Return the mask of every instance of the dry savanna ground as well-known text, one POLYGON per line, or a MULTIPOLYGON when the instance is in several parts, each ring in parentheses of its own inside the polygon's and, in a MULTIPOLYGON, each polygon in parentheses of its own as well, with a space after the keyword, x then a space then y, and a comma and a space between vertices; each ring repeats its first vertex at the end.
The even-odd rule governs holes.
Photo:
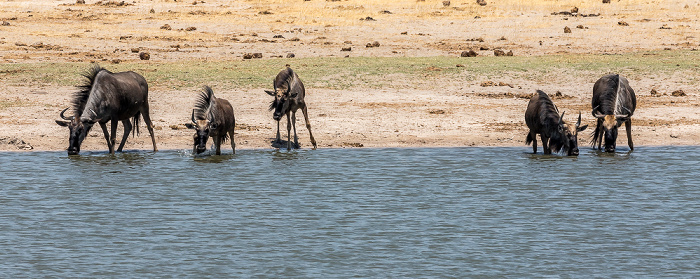
MULTIPOLYGON (((633 0, 589 1, 505 1, 485 0, 485 6, 474 1, 318 0, 176 1, 172 0, 92 1, 9 0, 0 2, 0 150, 64 150, 67 146, 68 130, 55 124, 59 112, 70 104, 70 98, 91 62, 113 71, 133 70, 145 76, 150 85, 149 98, 160 150, 190 148, 191 132, 182 125, 188 122, 195 96, 203 84, 211 86, 218 97, 229 99, 234 106, 238 127, 236 135, 237 148, 270 148, 276 125, 267 109, 271 98, 262 91, 271 88, 272 78, 288 63, 306 83, 312 130, 320 147, 523 146, 526 130, 523 117, 529 96, 539 88, 552 95, 569 122, 581 111, 584 123, 592 125, 590 97, 594 80, 607 73, 620 73, 628 77, 640 100, 633 119, 633 135, 636 145, 694 145, 700 141, 700 91, 700 0, 676 1, 633 0), (477 57, 459 57, 471 50, 477 57), (495 56, 501 51, 514 56, 495 56)), ((85 141, 83 150, 106 150, 101 130, 94 129, 85 141)), ((143 125, 140 136, 129 138, 125 149, 150 149, 150 141, 143 125)), ((297 129, 303 149, 310 146, 308 133, 299 112, 297 129)), ((579 139, 587 142, 590 128, 579 139)), ((620 137, 617 144, 624 147, 626 138, 620 137)))

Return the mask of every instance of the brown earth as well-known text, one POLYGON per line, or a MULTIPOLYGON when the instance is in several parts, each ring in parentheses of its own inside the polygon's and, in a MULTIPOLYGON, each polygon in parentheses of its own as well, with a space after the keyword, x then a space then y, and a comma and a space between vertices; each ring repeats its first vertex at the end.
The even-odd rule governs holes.
MULTIPOLYGON (((164 0, 108 1, 31 1, 13 0, 0 3, 0 57, 4 63, 61 62, 99 62, 103 64, 140 61, 142 53, 148 53, 151 61, 206 60, 239 60, 249 53, 262 53, 264 59, 279 59, 293 53, 298 57, 388 56, 393 57, 459 56, 464 50, 474 50, 480 56, 493 56, 495 49, 513 52, 516 57, 566 53, 607 54, 666 49, 674 50, 695 49, 700 45, 700 1, 611 1, 610 5, 597 1, 489 1, 485 7, 473 1, 452 1, 448 7, 440 1, 319 0, 303 1, 168 1, 164 0), (580 26, 570 33, 562 32, 564 26, 580 26), (377 47, 364 47, 378 41, 377 47), (570 13, 576 5, 578 13, 570 13)), ((537 88, 549 93, 564 92, 554 100, 572 122, 580 110, 585 123, 593 124, 590 108, 590 91, 595 80, 577 77, 548 84, 507 77, 485 78, 474 83, 449 82, 439 87, 415 89, 391 88, 373 89, 351 88, 351 92, 307 87, 311 123, 319 147, 522 146, 526 133, 523 116, 529 95, 537 88), (490 81, 493 86, 481 86, 490 81)), ((671 74, 654 79, 641 78, 629 81, 638 93, 639 104, 633 120, 633 136, 636 145, 695 145, 700 139, 699 90, 683 81, 697 76, 679 76, 671 74), (675 90, 682 90, 686 96, 671 96, 675 90), (650 94, 653 88, 660 96, 650 94)), ((61 108, 67 105, 74 87, 51 87, 39 85, 15 86, 1 82, 0 90, 0 150, 47 150, 64 150, 67 146, 67 130, 54 122, 61 108)), ((275 126, 267 107, 270 100, 259 88, 219 91, 216 96, 232 100, 239 123, 236 138, 238 148, 270 148, 275 126)), ((182 128, 194 98, 166 98, 173 95, 192 96, 191 91, 151 90, 150 97, 159 150, 190 148, 191 132, 182 128)), ((83 150, 106 150, 101 130, 94 129, 85 141, 83 150)), ((128 140, 126 149, 150 149, 150 140, 143 126, 141 135, 128 140)), ((297 126, 302 147, 310 147, 307 132, 300 112, 297 126)), ((620 137, 618 145, 625 146, 625 137, 620 137)))

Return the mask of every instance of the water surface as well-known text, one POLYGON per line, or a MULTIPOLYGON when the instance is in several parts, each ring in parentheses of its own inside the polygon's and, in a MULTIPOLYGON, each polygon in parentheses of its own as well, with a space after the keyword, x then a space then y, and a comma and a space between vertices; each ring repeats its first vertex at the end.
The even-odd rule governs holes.
POLYGON ((193 157, 189 151, 130 152, 114 155, 98 152, 69 157, 63 152, 0 153, 0 274, 9 277, 108 277, 131 278, 170 277, 376 278, 561 277, 700 277, 700 147, 640 147, 631 153, 602 154, 585 148, 577 158, 528 154, 529 148, 517 148, 328 149, 291 151, 261 150, 241 150, 235 155, 193 157))

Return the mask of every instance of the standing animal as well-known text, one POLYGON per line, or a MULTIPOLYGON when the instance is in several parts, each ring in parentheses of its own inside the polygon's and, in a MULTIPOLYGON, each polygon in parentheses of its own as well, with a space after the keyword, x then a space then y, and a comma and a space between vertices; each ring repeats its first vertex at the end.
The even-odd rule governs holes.
POLYGON ((279 72, 273 82, 274 91, 265 90, 266 94, 276 97, 270 106, 270 110, 274 110, 273 119, 276 120, 278 125, 276 141, 280 143, 279 122, 283 115, 287 115, 287 129, 288 133, 287 148, 291 149, 290 133, 293 125, 294 130, 294 140, 295 148, 299 147, 296 129, 296 118, 295 114, 298 109, 302 110, 305 120, 306 126, 309 132, 311 142, 315 150, 317 148, 317 144, 312 134, 306 104, 304 100, 305 94, 305 89, 303 84, 295 72, 288 66, 279 72), (290 120, 291 113, 291 122, 290 120))
POLYGON ((537 153, 537 140, 536 135, 540 134, 545 155, 553 152, 564 152, 569 156, 576 156, 579 154, 577 134, 586 129, 587 125, 581 126, 581 112, 575 126, 567 124, 563 119, 564 113, 560 115, 557 108, 547 94, 541 90, 537 90, 537 93, 532 96, 525 113, 525 120, 529 130, 526 140, 528 146, 531 142, 533 146, 533 153, 537 153))
POLYGON ((140 75, 132 71, 113 73, 95 64, 92 68, 83 75, 88 80, 77 88, 80 90, 73 95, 71 116, 67 118, 64 114, 70 107, 61 111, 60 116, 63 120, 55 120, 58 125, 68 127, 70 131, 68 152, 69 156, 79 154, 81 144, 94 124, 99 123, 111 154, 115 152, 114 148, 118 121, 121 121, 124 127, 124 133, 117 151, 121 152, 128 136, 134 126, 138 134, 138 122, 141 115, 146 123, 153 145, 153 150, 157 151, 153 128, 149 113, 148 96, 148 86, 146 80, 140 75), (111 121, 111 137, 106 126, 107 121, 111 121), (133 127, 129 120, 133 118, 133 127))
POLYGON ((216 155, 221 155, 220 145, 230 137, 231 145, 234 155, 235 153, 235 142, 234 138, 235 120, 234 111, 232 106, 227 100, 215 97, 212 88, 205 86, 195 102, 195 107, 192 112, 191 123, 186 124, 187 128, 195 130, 193 152, 199 154, 207 150, 206 144, 209 137, 213 138, 216 155))
POLYGON ((612 74, 601 77, 594 85, 592 103, 592 115, 597 118, 597 123, 591 143, 594 147, 597 143, 599 151, 604 140, 605 152, 614 152, 616 148, 616 141, 618 134, 618 129, 624 122, 627 135, 628 143, 630 150, 634 150, 631 132, 631 118, 636 108, 636 97, 634 91, 629 85, 628 80, 618 74, 612 74))

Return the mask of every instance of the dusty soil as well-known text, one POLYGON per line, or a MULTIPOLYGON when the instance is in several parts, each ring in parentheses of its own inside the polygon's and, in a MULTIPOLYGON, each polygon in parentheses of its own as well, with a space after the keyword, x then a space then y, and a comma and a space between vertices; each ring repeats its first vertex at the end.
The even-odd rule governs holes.
MULTIPOLYGON (((609 4, 572 1, 490 1, 484 7, 473 1, 452 1, 448 7, 441 1, 358 1, 353 0, 269 1, 89 1, 78 5, 75 1, 13 0, 0 3, 0 57, 5 63, 60 62, 99 62, 108 69, 111 63, 136 62, 145 51, 153 61, 209 60, 240 60, 248 53, 262 53, 262 59, 280 59, 280 68, 294 58, 284 58, 291 52, 297 57, 392 56, 459 56, 464 50, 473 50, 481 56, 494 56, 494 49, 510 51, 516 56, 554 55, 562 53, 611 54, 651 50, 686 50, 700 48, 700 1, 613 1, 609 4), (380 46, 366 47, 376 41, 380 46), (570 14, 575 5, 579 12, 570 14)), ((580 110, 586 124, 595 122, 590 114, 590 92, 595 79, 571 77, 567 80, 544 84, 530 80, 495 76, 468 83, 454 82, 432 88, 410 89, 393 88, 336 90, 307 88, 311 126, 320 147, 523 146, 526 132, 523 116, 529 95, 537 88, 549 93, 564 92, 554 100, 572 122, 580 110)), ((698 77, 669 74, 652 79, 640 78, 629 81, 638 93, 639 104, 633 120, 633 136, 636 145, 691 145, 700 143, 699 90, 685 82, 698 77), (675 90, 683 90, 686 96, 671 96, 675 90), (652 88, 662 96, 651 95, 652 88)), ((67 130, 54 122, 61 108, 67 106, 74 87, 19 86, 2 83, 0 87, 0 150, 64 150, 67 146, 67 130)), ((232 100, 239 123, 236 138, 237 148, 270 148, 276 125, 267 109, 270 99, 259 88, 218 91, 216 96, 232 100)), ((190 149, 191 133, 182 126, 188 119, 193 98, 172 98, 167 96, 193 96, 190 91, 154 90, 149 93, 159 149, 190 149)), ((84 143, 83 150, 106 150, 103 136, 99 128, 92 131, 84 143)), ((151 149, 146 129, 142 127, 140 136, 129 138, 125 149, 151 149)), ((302 147, 309 148, 308 132, 299 113, 297 129, 302 147)), ((625 136, 620 136, 618 145, 625 146, 625 136)), ((589 131, 580 139, 586 142, 589 131)))

